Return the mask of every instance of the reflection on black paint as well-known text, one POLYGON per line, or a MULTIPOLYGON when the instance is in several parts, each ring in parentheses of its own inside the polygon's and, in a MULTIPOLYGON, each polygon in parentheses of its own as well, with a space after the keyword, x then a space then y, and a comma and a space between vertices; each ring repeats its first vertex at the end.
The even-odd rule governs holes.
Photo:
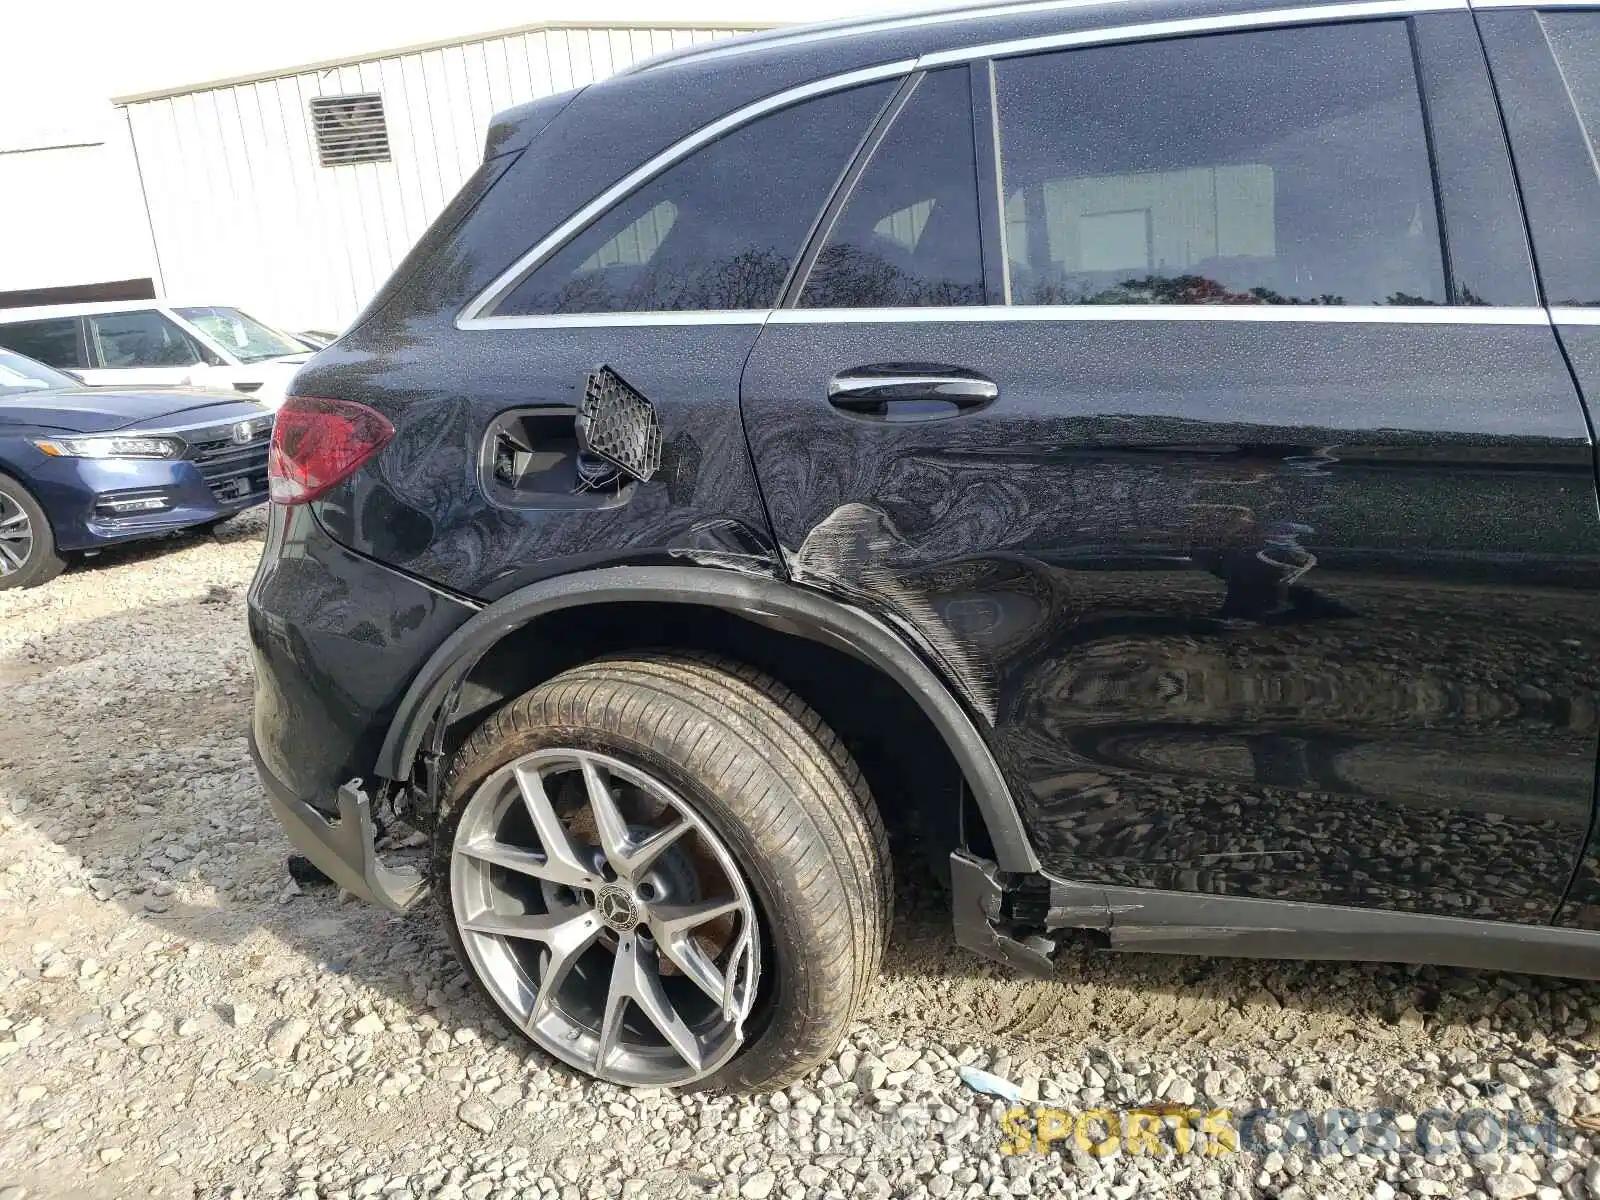
MULTIPOLYGON (((1001 723, 1004 736, 1035 783, 1036 810, 1058 870, 1107 882, 1536 921, 1547 919, 1565 881, 1586 815, 1581 799, 1591 780, 1595 679, 1592 667, 1571 662, 1555 631, 1576 628, 1591 602, 1583 592, 1474 588, 1469 599, 1425 580, 1371 582, 1356 573, 1325 573, 1299 621, 1226 618, 1221 588, 1195 587, 1164 630, 1075 630, 1031 667, 1001 723)), ((1104 608, 1128 602, 1156 581, 1113 572, 1083 584, 1104 608)))
POLYGON ((1549 331, 1531 327, 1103 321, 966 325, 768 328, 746 370, 746 420, 773 523, 797 579, 841 592, 913 629, 977 713, 985 715, 1046 869, 1076 880, 1529 921, 1552 917, 1588 824, 1600 686, 1600 539, 1586 426, 1549 331), (840 364, 871 360, 889 340, 900 357, 959 363, 996 379, 1001 399, 980 413, 930 427, 870 428, 828 410, 823 383, 840 364))
MULTIPOLYGON (((1586 847, 1573 881, 1567 904, 1563 908, 1561 923, 1577 925, 1592 929, 1600 929, 1600 830, 1596 830, 1586 847)), ((1600 326, 1565 324, 1557 329, 1572 368, 1587 400, 1590 414, 1600 413, 1600 326)), ((1585 653, 1586 647, 1576 639, 1570 649, 1574 655, 1585 653)), ((1600 616, 1598 612, 1589 617, 1592 626, 1600 616)))
POLYGON ((257 658, 255 724, 257 746, 271 772, 297 795, 331 807, 334 788, 343 780, 369 774, 387 725, 422 657, 472 615, 472 609, 345 550, 321 531, 310 507, 272 507, 267 550, 251 590, 250 637, 257 658))

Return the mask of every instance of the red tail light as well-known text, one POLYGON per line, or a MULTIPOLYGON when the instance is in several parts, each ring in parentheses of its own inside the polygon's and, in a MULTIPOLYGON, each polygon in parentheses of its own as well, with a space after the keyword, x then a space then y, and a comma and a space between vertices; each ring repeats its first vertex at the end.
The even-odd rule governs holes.
POLYGON ((309 502, 339 484, 386 445, 395 436, 392 424, 378 412, 357 402, 291 396, 276 416, 268 463, 270 499, 285 506, 309 502))

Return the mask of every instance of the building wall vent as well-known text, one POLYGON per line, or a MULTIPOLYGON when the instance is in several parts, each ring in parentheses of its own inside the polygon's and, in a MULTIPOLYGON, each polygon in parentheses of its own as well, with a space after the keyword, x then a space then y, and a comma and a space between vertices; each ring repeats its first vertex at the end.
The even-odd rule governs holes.
POLYGON ((381 95, 375 93, 312 98, 309 105, 320 166, 326 167, 391 160, 381 95))

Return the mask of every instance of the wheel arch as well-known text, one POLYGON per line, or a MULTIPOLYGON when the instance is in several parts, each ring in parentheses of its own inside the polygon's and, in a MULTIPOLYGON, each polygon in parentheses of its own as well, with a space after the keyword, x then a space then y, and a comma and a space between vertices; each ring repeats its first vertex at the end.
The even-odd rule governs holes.
POLYGON ((26 481, 26 473, 5 456, 4 449, 0 446, 0 479, 10 483, 23 490, 40 508, 48 521, 49 515, 35 488, 26 481))
POLYGON ((59 556, 62 552, 59 548, 56 522, 49 508, 41 497, 36 487, 28 481, 26 473, 16 466, 13 461, 6 457, 3 447, 0 447, 0 480, 8 483, 21 490, 38 509, 45 525, 45 531, 48 535, 52 552, 59 556))
POLYGON ((543 581, 507 594, 472 617, 438 647, 412 681, 391 721, 375 765, 376 773, 391 780, 407 780, 441 712, 448 718, 464 683, 501 643, 542 618, 572 610, 631 604, 674 605, 720 613, 786 637, 816 643, 849 656, 886 679, 912 702, 937 733, 961 773, 1002 871, 1033 873, 1040 869, 1009 787, 980 729, 940 675, 894 630, 863 610, 775 579, 703 567, 667 565, 602 568, 543 581))

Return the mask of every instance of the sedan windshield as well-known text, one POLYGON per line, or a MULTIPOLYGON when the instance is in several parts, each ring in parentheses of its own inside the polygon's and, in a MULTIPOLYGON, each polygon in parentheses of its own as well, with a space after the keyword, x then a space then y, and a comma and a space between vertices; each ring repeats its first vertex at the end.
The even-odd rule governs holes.
POLYGON ((307 348, 287 335, 271 329, 238 309, 229 307, 189 307, 172 310, 198 328, 242 363, 251 363, 288 355, 306 353, 307 348))
POLYGON ((0 398, 32 393, 53 388, 67 388, 80 386, 76 379, 31 358, 0 348, 0 398))

